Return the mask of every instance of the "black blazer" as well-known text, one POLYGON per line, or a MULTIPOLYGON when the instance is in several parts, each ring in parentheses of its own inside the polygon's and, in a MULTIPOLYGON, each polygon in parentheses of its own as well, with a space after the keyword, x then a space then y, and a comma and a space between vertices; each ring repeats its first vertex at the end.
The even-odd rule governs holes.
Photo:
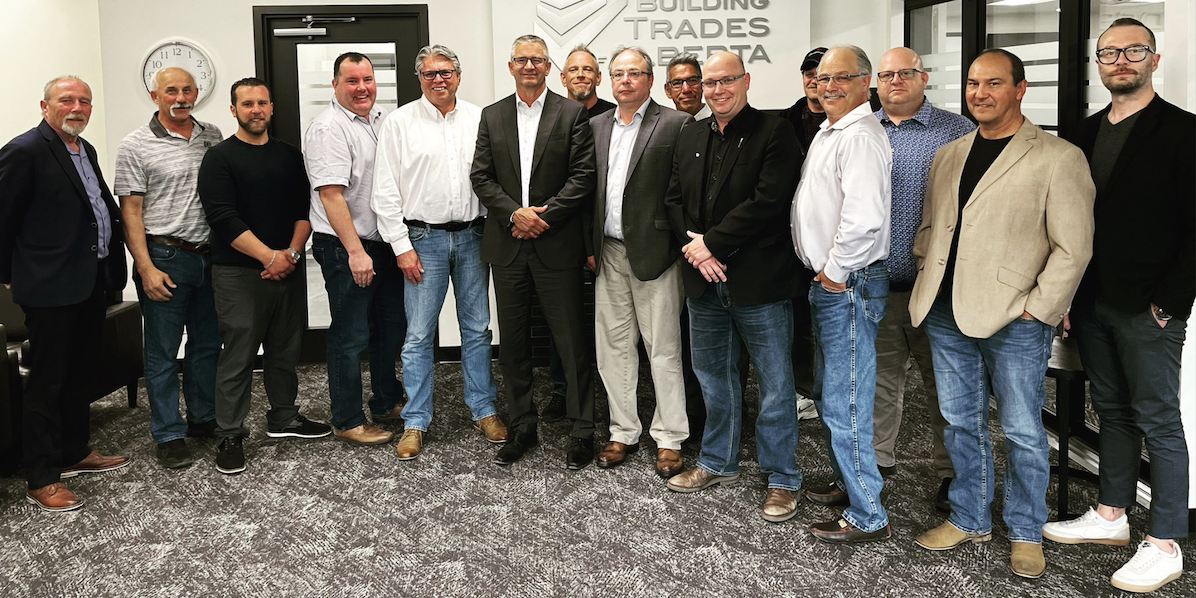
POLYGON ((126 281, 126 261, 120 212, 102 176, 95 148, 80 137, 99 182, 103 198, 108 208, 112 233, 108 258, 97 260, 98 226, 82 181, 62 140, 44 119, 37 127, 15 138, 0 150, 0 282, 11 283, 14 302, 27 307, 60 307, 81 303, 89 297, 99 281, 102 291, 122 290, 126 281))
MULTIPOLYGON (((1189 316, 1196 294, 1196 191, 1192 178, 1196 154, 1196 117, 1156 96, 1140 113, 1103 190, 1098 190, 1095 202, 1095 230, 1093 256, 1077 294, 1075 308, 1085 310, 1098 295, 1116 308, 1129 312, 1146 312, 1151 302, 1174 316, 1185 319, 1189 316)), ((1084 120, 1074 141, 1090 160, 1102 119, 1107 118, 1110 107, 1084 120)))
POLYGON ((581 214, 591 208, 590 196, 595 184, 594 145, 584 106, 549 91, 545 94, 543 110, 535 142, 529 189, 529 206, 548 206, 540 216, 551 227, 536 240, 520 241, 511 236, 510 225, 512 213, 523 206, 516 102, 518 97, 513 94, 483 109, 480 124, 471 176, 474 191, 488 211, 482 245, 482 258, 493 265, 506 266, 514 260, 521 243, 533 243, 536 252, 545 265, 556 270, 584 266, 586 256, 581 214))
MULTIPOLYGON (((665 212, 664 198, 668 188, 672 169, 673 153, 681 129, 694 120, 686 113, 663 107, 650 99, 633 146, 622 199, 622 231, 632 272, 641 281, 655 280, 677 261, 682 254, 665 212)), ((594 133, 597 159, 597 178, 592 223, 596 267, 600 269, 604 239, 609 154, 615 116, 610 111, 591 118, 590 123, 594 133)))
MULTIPOLYGON (((727 126, 733 144, 728 149, 720 176, 711 193, 713 201, 706 201, 705 168, 707 149, 715 117, 709 117, 682 129, 674 154, 671 182, 664 202, 671 226, 680 244, 688 243, 687 230, 703 234, 707 246, 715 258, 727 266, 726 277, 732 300, 743 305, 755 305, 791 299, 799 288, 797 261, 790 237, 789 212, 800 174, 794 166, 800 159, 799 143, 789 121, 762 113, 749 105, 727 126)), ((686 293, 689 298, 700 297, 708 283, 698 270, 686 264, 683 269, 686 293)))

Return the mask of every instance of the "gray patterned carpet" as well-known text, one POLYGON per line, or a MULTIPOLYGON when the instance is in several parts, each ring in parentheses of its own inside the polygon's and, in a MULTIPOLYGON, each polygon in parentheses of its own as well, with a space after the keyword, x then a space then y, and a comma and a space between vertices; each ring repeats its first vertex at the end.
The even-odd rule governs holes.
MULTIPOLYGON (((937 488, 929 460, 929 432, 918 375, 912 375, 899 456, 901 463, 889 504, 895 537, 886 543, 857 547, 831 547, 813 540, 805 526, 835 517, 833 510, 803 503, 793 521, 770 525, 757 514, 764 491, 750 434, 745 435, 741 485, 686 495, 670 493, 652 471, 654 450, 640 451, 625 466, 607 471, 592 466, 574 474, 563 469, 565 429, 542 426, 540 447, 509 470, 489 464, 495 449, 470 427, 457 366, 443 365, 437 367, 437 413, 424 455, 409 463, 395 460, 392 445, 360 449, 336 440, 275 440, 265 437, 261 383, 256 382, 247 472, 225 477, 214 470, 214 444, 192 441, 199 462, 184 471, 163 471, 154 460, 143 387, 140 406, 130 411, 119 393, 93 405, 94 447, 133 456, 134 462, 121 471, 72 479, 69 486, 87 500, 85 508, 66 514, 45 514, 25 502, 23 479, 0 479, 0 596, 494 596, 527 597, 884 596, 1053 597, 1120 595, 1106 579, 1132 555, 1132 548, 1046 545, 1047 574, 1037 582, 1017 578, 1008 569, 1009 544, 1000 527, 993 542, 933 554, 914 545, 913 537, 943 520, 929 500, 937 488)), ((818 420, 802 422, 798 458, 809 483, 829 478, 818 420)), ((323 366, 303 366, 300 371, 303 412, 317 420, 329 417, 323 366)), ((1196 574, 1190 571, 1157 596, 1196 596, 1196 574)), ((1074 484, 1072 510, 1081 510, 1095 499, 1094 486, 1074 484)), ((645 420, 651 412, 651 382, 645 371, 641 384, 645 420)), ((1146 520, 1141 509, 1130 516, 1138 540, 1146 520)), ((1181 543, 1190 561, 1196 558, 1196 542, 1181 543)), ((696 456, 696 444, 684 452, 689 466, 696 456)))

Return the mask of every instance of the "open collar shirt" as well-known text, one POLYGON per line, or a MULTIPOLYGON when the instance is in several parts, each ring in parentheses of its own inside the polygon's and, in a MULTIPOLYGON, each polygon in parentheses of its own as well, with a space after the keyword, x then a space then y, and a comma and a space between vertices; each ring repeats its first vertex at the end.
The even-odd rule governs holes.
POLYGON ((547 86, 546 85, 539 95, 530 106, 522 101, 516 94, 515 98, 519 141, 521 184, 522 196, 522 207, 529 207, 530 180, 537 133, 544 107, 547 86))
POLYGON ((318 114, 306 132, 303 151, 311 190, 310 219, 313 231, 331 235, 337 235, 330 223, 319 195, 320 186, 344 185, 343 193, 359 238, 369 240, 380 240, 376 216, 371 208, 371 198, 375 173, 375 155, 378 143, 378 133, 387 112, 375 105, 365 118, 344 108, 334 97, 326 109, 318 114))
POLYGON ((650 101, 646 99, 634 113, 631 124, 624 124, 619 116, 619 108, 612 110, 608 113, 614 122, 611 134, 608 156, 608 167, 606 185, 606 208, 604 228, 604 235, 619 240, 623 240, 623 229, 622 210, 626 183, 631 166, 631 155, 650 101))

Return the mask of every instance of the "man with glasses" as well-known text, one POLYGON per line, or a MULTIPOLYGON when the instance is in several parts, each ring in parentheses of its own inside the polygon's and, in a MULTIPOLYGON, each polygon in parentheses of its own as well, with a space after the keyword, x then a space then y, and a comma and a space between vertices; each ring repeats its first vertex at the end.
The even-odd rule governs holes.
POLYGON ((886 264, 890 275, 887 309, 877 331, 876 346, 877 363, 873 443, 881 476, 887 479, 896 472, 896 444, 902 416, 905 385, 910 359, 915 360, 921 374, 931 423, 934 468, 940 483, 934 502, 936 509, 949 511, 948 490, 954 471, 943 441, 943 433, 946 423, 939 410, 929 341, 923 330, 912 326, 909 319, 909 299, 917 273, 912 251, 914 237, 921 222, 927 177, 937 149, 974 130, 976 125, 964 117, 934 107, 924 94, 930 76, 924 70, 920 56, 911 49, 899 47, 889 50, 880 58, 876 89, 883 109, 874 112, 886 132, 893 153, 890 249, 886 264))
POLYGON ((759 464, 768 486, 761 514, 770 522, 782 522, 794 516, 802 477, 795 460, 798 432, 790 350, 792 342, 792 308, 790 302, 798 284, 794 254, 785 246, 789 228, 785 217, 798 176, 793 166, 799 155, 796 136, 788 121, 762 113, 747 104, 751 80, 739 55, 720 51, 707 60, 702 87, 713 117, 682 129, 673 156, 672 175, 665 201, 669 220, 689 266, 681 266, 692 328, 692 361, 705 398, 707 420, 697 467, 670 479, 668 487, 675 492, 691 492, 738 481, 742 404, 737 351, 728 350, 744 341, 755 365, 760 391, 759 413, 756 420, 756 440, 759 464))
POLYGON ((552 337, 561 355, 568 385, 566 411, 571 428, 565 464, 570 471, 583 468, 593 459, 594 403, 590 357, 582 322, 582 268, 587 258, 582 222, 595 181, 594 142, 584 107, 547 90, 546 77, 551 68, 546 43, 534 34, 515 39, 508 68, 516 83, 516 92, 482 110, 471 175, 474 192, 488 211, 481 251, 482 258, 492 265, 500 326, 500 365, 513 435, 493 461, 504 466, 515 463, 538 442, 536 410, 532 398, 531 327, 531 290, 534 286, 552 337))
POLYGON ((1050 447, 1040 414, 1045 400, 1044 381, 1055 329, 1063 319, 1092 252, 1094 187, 1080 149, 1035 127, 1020 111, 1027 86, 1022 60, 1002 49, 989 49, 977 56, 967 72, 966 101, 980 128, 940 149, 930 169, 922 221, 912 249, 919 272, 910 300, 911 324, 924 326, 931 343, 940 410, 947 423, 944 438, 956 475, 949 488, 950 515, 945 523, 920 535, 915 542, 930 550, 948 550, 968 542, 991 540, 995 471, 988 426, 991 390, 1005 437, 1004 519, 1011 544, 1010 567, 1018 577, 1039 578, 1046 569, 1041 543, 1047 512, 1045 497, 1050 475, 1050 447))
POLYGON ((422 48, 414 60, 423 96, 398 108, 385 121, 380 132, 372 201, 382 238, 391 245, 405 280, 407 337, 402 350, 403 378, 409 400, 402 413, 406 428, 396 451, 400 460, 414 459, 422 450, 424 436, 433 418, 434 344, 437 327, 450 280, 453 284, 456 313, 462 341, 461 362, 465 401, 475 425, 491 443, 505 443, 508 431, 495 411, 496 389, 492 380, 489 296, 489 271, 481 256, 481 242, 486 211, 474 193, 468 175, 474 151, 481 108, 456 97, 462 75, 459 57, 446 46, 433 45, 422 48))
POLYGON ((1078 519, 1045 524, 1043 536, 1065 544, 1094 543, 1127 546, 1131 531, 1124 511, 1134 503, 1143 438, 1150 458, 1151 498, 1149 531, 1134 557, 1111 576, 1112 586, 1132 592, 1151 592, 1181 576, 1184 561, 1176 540, 1188 536, 1187 509, 1189 458, 1179 405, 1181 351, 1196 290, 1195 199, 1190 177, 1183 177, 1196 163, 1193 141, 1196 136, 1196 117, 1163 100, 1153 89, 1152 74, 1161 63, 1153 31, 1133 18, 1116 19, 1098 39, 1096 57, 1101 81, 1111 94, 1111 105, 1084 121, 1076 141, 1087 155, 1096 186, 1094 254, 1073 304, 1070 320, 1090 384, 1092 403, 1100 421, 1100 503, 1078 519))
POLYGON ((821 505, 848 505, 841 518, 811 526, 812 535, 825 542, 840 543, 888 540, 891 532, 882 500, 883 483, 872 446, 876 362, 875 343, 877 325, 885 313, 888 285, 887 258, 890 232, 891 152, 884 130, 872 115, 868 101, 872 66, 865 52, 856 46, 842 46, 830 49, 821 59, 816 80, 827 118, 811 146, 802 170, 801 184, 793 198, 791 216, 793 245, 800 260, 815 275, 808 291, 816 348, 813 396, 821 416, 834 480, 829 484, 806 489, 806 497, 821 505))
POLYGON ((709 107, 703 103, 701 86, 702 72, 698 56, 688 52, 678 54, 672 58, 668 64, 666 71, 667 76, 664 85, 664 91, 667 97, 673 101, 677 110, 692 115, 696 121, 709 117, 711 113, 709 107))
POLYGON ((597 465, 606 468, 617 466, 638 449, 642 428, 638 413, 639 356, 637 346, 641 335, 650 361, 657 404, 649 432, 657 447, 656 472, 665 479, 680 472, 683 466, 680 449, 689 434, 682 370, 680 316, 683 301, 679 244, 673 236, 663 211, 672 165, 672 151, 682 127, 693 120, 688 114, 659 106, 650 97, 653 81, 651 57, 642 48, 619 46, 609 61, 612 92, 618 103, 617 110, 592 118, 597 158, 597 181, 593 221, 597 365, 607 392, 610 412, 610 440, 597 457, 597 465))
POLYGON ((394 435, 371 424, 363 411, 360 354, 368 349, 372 395, 369 404, 375 422, 398 420, 398 408, 403 392, 395 373, 396 354, 403 341, 406 325, 403 310, 402 280, 392 252, 379 233, 378 219, 370 205, 374 174, 378 132, 386 113, 376 105, 376 83, 371 61, 363 54, 348 51, 334 61, 333 100, 315 118, 305 134, 304 157, 311 188, 310 217, 313 234, 313 255, 321 267, 332 317, 326 340, 328 383, 334 436, 356 445, 386 444, 394 435))

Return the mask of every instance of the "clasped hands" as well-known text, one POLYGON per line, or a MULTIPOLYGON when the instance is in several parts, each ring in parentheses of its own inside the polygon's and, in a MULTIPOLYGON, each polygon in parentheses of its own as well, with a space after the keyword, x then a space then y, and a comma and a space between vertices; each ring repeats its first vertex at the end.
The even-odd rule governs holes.
POLYGON ((264 260, 263 264, 265 268, 260 275, 262 279, 280 281, 292 273, 295 269, 297 262, 291 255, 289 250, 272 250, 272 256, 270 260, 264 260))
POLYGON ((533 206, 519 209, 512 214, 511 223, 511 233, 514 238, 521 240, 528 240, 537 238, 551 227, 538 216, 547 210, 547 206, 533 206))
POLYGON ((708 282, 727 282, 726 274, 727 266, 715 258, 704 243, 704 235, 689 231, 685 232, 693 240, 682 247, 683 254, 688 262, 701 273, 708 282))

